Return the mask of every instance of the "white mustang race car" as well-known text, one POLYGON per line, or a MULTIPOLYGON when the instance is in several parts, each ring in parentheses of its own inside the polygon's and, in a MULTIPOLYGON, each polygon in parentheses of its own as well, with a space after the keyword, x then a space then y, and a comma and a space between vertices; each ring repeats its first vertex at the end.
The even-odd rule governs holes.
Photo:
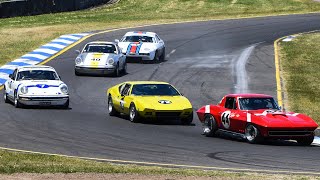
POLYGON ((4 100, 7 104, 11 100, 17 108, 22 107, 25 105, 56 106, 61 106, 65 108, 69 108, 69 97, 68 88, 66 84, 60 80, 60 78, 54 68, 49 66, 42 66, 35 65, 31 66, 25 66, 16 68, 13 73, 9 75, 10 79, 5 82, 4 87, 4 100))
POLYGON ((126 54, 127 60, 133 58, 133 59, 144 60, 148 60, 161 61, 165 60, 165 46, 164 42, 156 33, 152 32, 127 32, 121 40, 116 40, 116 42, 119 41, 119 45, 122 50, 122 54, 126 54))
POLYGON ((75 60, 75 75, 88 74, 112 74, 115 76, 120 76, 120 70, 124 74, 126 74, 127 68, 126 60, 126 56, 122 54, 120 49, 117 43, 109 42, 91 42, 86 44, 81 53, 78 51, 79 54, 75 60))

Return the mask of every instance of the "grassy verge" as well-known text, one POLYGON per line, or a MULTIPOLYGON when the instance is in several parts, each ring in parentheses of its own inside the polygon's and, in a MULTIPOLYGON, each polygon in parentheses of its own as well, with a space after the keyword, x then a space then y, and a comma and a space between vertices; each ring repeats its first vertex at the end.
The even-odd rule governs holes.
POLYGON ((312 12, 320 11, 320 3, 313 2, 312 0, 222 0, 121 0, 119 3, 110 7, 104 6, 88 10, 73 12, 43 15, 28 17, 20 17, 4 19, 0 19, 0 65, 19 57, 25 53, 29 52, 52 39, 62 34, 88 31, 119 27, 125 27, 137 25, 180 21, 231 18, 284 14, 312 12))
POLYGON ((184 176, 209 177, 215 177, 221 179, 276 179, 316 179, 316 177, 310 176, 286 175, 276 175, 252 173, 230 173, 219 171, 180 169, 163 168, 146 166, 124 165, 117 165, 106 163, 70 158, 55 156, 42 155, 19 153, 0 150, 0 174, 25 173, 95 173, 130 174, 153 175, 161 175, 184 176))
POLYGON ((319 115, 320 107, 320 62, 319 64, 320 56, 320 51, 317 49, 320 45, 320 33, 315 33, 313 34, 306 34, 302 36, 298 36, 297 38, 290 42, 281 42, 280 47, 280 52, 282 72, 285 84, 285 89, 288 99, 286 103, 290 110, 307 114, 311 116, 315 121, 320 124, 320 113, 319 115))

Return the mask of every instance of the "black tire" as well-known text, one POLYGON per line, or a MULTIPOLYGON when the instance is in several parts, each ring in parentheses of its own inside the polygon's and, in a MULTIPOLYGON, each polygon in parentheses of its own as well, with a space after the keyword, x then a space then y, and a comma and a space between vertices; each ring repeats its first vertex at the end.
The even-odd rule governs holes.
POLYGON ((297 139, 297 143, 300 145, 304 146, 308 146, 311 145, 314 140, 314 136, 307 136, 309 137, 305 137, 303 138, 297 139))
POLYGON ((70 103, 69 98, 63 106, 62 104, 62 108, 65 109, 69 109, 69 105, 70 103))
POLYGON ((203 134, 208 137, 214 137, 216 134, 216 132, 218 129, 217 123, 213 115, 209 114, 207 114, 207 116, 206 114, 204 118, 203 129, 203 134))
POLYGON ((75 69, 75 74, 76 76, 80 76, 82 74, 80 73, 76 70, 75 69))
POLYGON ((139 115, 137 110, 136 109, 135 105, 133 104, 131 104, 129 110, 129 120, 134 123, 140 122, 139 121, 139 115))
POLYGON ((5 88, 3 93, 4 97, 4 101, 5 103, 9 103, 10 102, 8 98, 8 93, 7 95, 5 88))
POLYGON ((118 63, 116 67, 116 68, 113 74, 115 78, 116 77, 119 77, 120 76, 119 65, 118 63))
POLYGON ((190 125, 192 123, 193 119, 193 111, 187 118, 183 119, 181 119, 181 123, 184 125, 190 125))
POLYGON ((111 95, 109 95, 108 102, 108 112, 110 116, 117 116, 119 114, 116 110, 113 105, 113 101, 111 97, 111 95))
POLYGON ((155 63, 159 61, 159 54, 157 50, 155 53, 155 55, 153 61, 155 63))
POLYGON ((19 101, 17 97, 17 93, 15 93, 14 98, 14 106, 17 108, 22 108, 23 106, 19 101))
POLYGON ((122 74, 126 75, 127 73, 127 63, 125 61, 124 63, 122 71, 122 74))
POLYGON ((255 144, 260 143, 264 140, 263 139, 258 128, 255 125, 251 124, 247 124, 246 128, 245 129, 245 137, 248 142, 252 144, 255 144))
POLYGON ((164 48, 162 53, 160 57, 160 61, 162 62, 165 61, 165 48, 164 48))

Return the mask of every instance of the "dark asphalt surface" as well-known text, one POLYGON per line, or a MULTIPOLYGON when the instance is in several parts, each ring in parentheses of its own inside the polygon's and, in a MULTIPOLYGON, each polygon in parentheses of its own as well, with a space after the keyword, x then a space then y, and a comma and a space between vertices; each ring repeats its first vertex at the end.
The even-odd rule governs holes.
POLYGON ((170 82, 180 90, 192 103, 195 110, 203 105, 217 103, 224 94, 236 92, 236 83, 235 62, 245 49, 256 43, 256 46, 247 62, 248 87, 247 92, 264 93, 276 96, 276 89, 273 46, 273 41, 278 38, 290 34, 320 29, 320 14, 312 15, 298 15, 237 20, 215 21, 156 26, 141 28, 135 30, 155 31, 165 40, 167 55, 173 50, 176 51, 166 58, 166 62, 159 64, 149 64, 129 63, 128 68, 128 74, 119 78, 109 77, 90 77, 86 76, 78 77, 74 75, 74 59, 76 55, 74 50, 82 48, 85 42, 96 40, 105 40, 112 41, 120 38, 127 30, 121 30, 95 36, 80 44, 48 63, 56 69, 70 89, 72 109, 68 110, 38 108, 40 109, 16 109, 0 100, 0 146, 5 147, 69 155, 125 160, 223 167, 228 168, 243 168, 275 170, 306 171, 318 172, 320 168, 320 148, 315 146, 307 147, 297 146, 295 142, 276 141, 255 145, 227 137, 213 138, 208 138, 201 135, 201 126, 196 115, 192 126, 182 126, 179 122, 145 123, 134 124, 123 118, 117 117, 108 117, 105 90, 114 85, 127 80, 157 80, 170 82))

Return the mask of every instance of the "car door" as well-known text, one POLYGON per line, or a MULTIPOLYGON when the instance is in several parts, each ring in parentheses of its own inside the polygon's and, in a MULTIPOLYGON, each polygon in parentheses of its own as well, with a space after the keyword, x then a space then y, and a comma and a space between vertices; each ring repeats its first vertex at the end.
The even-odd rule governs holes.
POLYGON ((10 78, 8 84, 8 91, 7 91, 9 96, 12 98, 14 97, 14 93, 17 87, 18 86, 16 81, 16 77, 18 73, 18 71, 16 68, 14 71, 10 76, 10 78))
POLYGON ((222 128, 226 130, 237 132, 239 131, 239 127, 240 125, 236 115, 238 110, 236 98, 234 97, 226 97, 226 100, 224 108, 221 114, 221 118, 222 128))
POLYGON ((123 86, 125 87, 123 87, 119 98, 120 112, 127 114, 129 114, 129 107, 131 102, 129 96, 132 85, 128 83, 123 86))

